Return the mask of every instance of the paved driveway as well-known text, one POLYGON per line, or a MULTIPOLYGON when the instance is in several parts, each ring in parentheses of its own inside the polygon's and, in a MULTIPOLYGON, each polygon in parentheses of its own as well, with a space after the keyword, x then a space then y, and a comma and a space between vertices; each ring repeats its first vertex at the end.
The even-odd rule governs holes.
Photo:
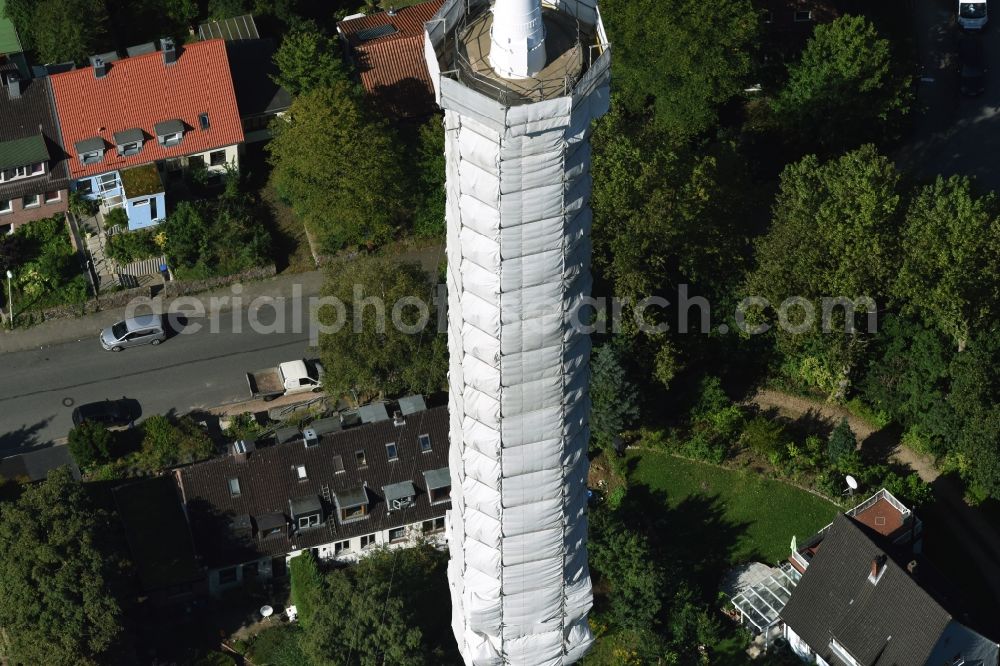
POLYGON ((995 13, 993 21, 980 37, 984 43, 984 52, 988 67, 986 92, 980 97, 968 98, 958 95, 957 44, 959 30, 955 24, 955 3, 951 0, 913 0, 913 19, 922 68, 917 98, 921 109, 914 136, 897 155, 898 165, 910 170, 919 177, 929 179, 937 175, 963 174, 975 177, 982 186, 1000 191, 1000 67, 1000 20, 995 13))

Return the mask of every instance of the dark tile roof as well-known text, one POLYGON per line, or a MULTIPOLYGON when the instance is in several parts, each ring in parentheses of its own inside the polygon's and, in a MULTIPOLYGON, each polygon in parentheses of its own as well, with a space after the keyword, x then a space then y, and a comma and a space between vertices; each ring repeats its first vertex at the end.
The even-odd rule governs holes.
POLYGON ((319 445, 306 448, 302 440, 255 449, 242 462, 229 455, 174 470, 192 524, 197 550, 209 567, 230 565, 327 543, 443 516, 451 504, 429 504, 423 472, 448 466, 448 408, 440 407, 409 415, 401 427, 389 420, 322 435, 319 445), (283 532, 265 539, 260 538, 263 517, 268 514, 283 514, 289 519, 290 501, 309 497, 322 498, 324 521, 319 528, 296 530, 289 527, 283 532), (334 518, 334 501, 367 487, 368 518, 343 524, 334 518), (414 506, 388 514, 382 487, 406 481, 411 481, 418 491, 414 506), (258 529, 251 539, 234 536, 231 522, 240 515, 252 515, 258 529), (432 437, 432 451, 420 453, 417 437, 426 433, 432 437), (385 443, 397 443, 399 460, 390 462, 386 456, 385 443), (228 479, 239 478, 239 496, 231 496, 228 479), (367 464, 359 468, 354 452, 363 450, 367 464), (307 478, 300 481, 295 467, 305 465, 307 478), (337 458, 344 471, 337 474, 337 458))
POLYGON ((348 44, 362 85, 384 111, 400 118, 414 118, 428 115, 437 110, 433 86, 425 60, 424 47, 424 23, 430 20, 442 5, 444 0, 433 0, 401 9, 391 16, 385 11, 338 23, 338 29, 348 44))
POLYGON ((781 614, 788 626, 829 663, 841 663, 832 656, 829 644, 833 638, 860 663, 866 665, 924 665, 952 618, 892 557, 885 560, 885 570, 876 585, 869 581, 873 558, 883 558, 887 554, 875 541, 879 536, 853 519, 842 514, 837 516, 817 552, 781 614))
POLYGON ((20 479, 26 479, 33 482, 47 478, 49 472, 63 466, 69 466, 74 478, 80 479, 80 471, 66 446, 51 446, 10 456, 0 460, 0 478, 9 480, 20 479))
POLYGON ((44 177, 28 178, 0 185, 0 199, 15 199, 26 195, 66 189, 69 183, 66 165, 66 154, 60 143, 60 134, 54 111, 55 107, 48 80, 44 78, 21 82, 22 91, 19 98, 10 100, 6 86, 0 89, 0 143, 43 136, 49 157, 48 172, 44 177))
POLYGON ((177 493, 175 485, 170 477, 160 477, 127 484, 114 489, 117 512, 124 526, 127 539, 142 587, 146 591, 166 588, 196 581, 204 575, 196 561, 194 548, 190 533, 177 493))
POLYGON ((240 115, 244 119, 264 115, 271 115, 288 109, 291 104, 291 95, 271 78, 278 73, 273 58, 276 48, 274 42, 269 39, 250 39, 241 41, 227 41, 226 46, 232 73, 233 83, 240 115))

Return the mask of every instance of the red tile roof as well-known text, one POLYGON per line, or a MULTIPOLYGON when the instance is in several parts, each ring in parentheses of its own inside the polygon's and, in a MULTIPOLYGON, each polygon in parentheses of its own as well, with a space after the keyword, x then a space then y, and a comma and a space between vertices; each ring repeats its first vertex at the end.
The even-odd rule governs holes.
POLYGON ((224 39, 189 44, 179 48, 178 60, 172 65, 164 65, 161 51, 111 62, 107 75, 101 79, 96 78, 92 67, 50 76, 65 148, 70 155, 71 178, 79 178, 168 158, 197 153, 241 143, 244 139, 224 39), (136 128, 144 131, 146 140, 141 151, 136 155, 121 157, 114 148, 114 133, 136 128), (109 147, 100 163, 84 166, 79 159, 74 146, 78 141, 101 136, 109 147), (182 141, 176 146, 164 147, 157 142, 154 124, 180 118, 187 127, 182 141), (210 129, 200 129, 198 116, 208 112, 210 129))
POLYGON ((434 0, 398 10, 395 16, 380 12, 364 17, 341 22, 338 27, 350 46, 362 85, 387 112, 399 117, 411 117, 425 115, 436 110, 433 85, 424 58, 424 23, 430 20, 443 4, 443 0, 434 0), (388 25, 396 28, 394 33, 364 41, 358 35, 363 31, 388 25))

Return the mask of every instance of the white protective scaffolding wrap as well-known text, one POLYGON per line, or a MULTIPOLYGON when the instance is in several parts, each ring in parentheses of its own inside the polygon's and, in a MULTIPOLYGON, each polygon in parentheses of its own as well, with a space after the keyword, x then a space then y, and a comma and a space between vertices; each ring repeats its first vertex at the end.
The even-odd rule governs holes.
MULTIPOLYGON (((566 95, 508 106, 449 75, 442 54, 464 14, 467 0, 449 0, 427 28, 426 52, 440 103, 445 110, 447 173, 447 243, 449 308, 450 456, 452 509, 447 518, 454 631, 466 664, 478 666, 508 664, 529 666, 573 664, 585 654, 593 639, 586 619, 593 600, 586 551, 590 338, 573 325, 572 314, 591 289, 590 124, 608 109, 610 51, 604 43, 594 49, 593 60, 566 95)), ((593 2, 560 1, 558 10, 595 16, 594 34, 605 34, 593 2)))

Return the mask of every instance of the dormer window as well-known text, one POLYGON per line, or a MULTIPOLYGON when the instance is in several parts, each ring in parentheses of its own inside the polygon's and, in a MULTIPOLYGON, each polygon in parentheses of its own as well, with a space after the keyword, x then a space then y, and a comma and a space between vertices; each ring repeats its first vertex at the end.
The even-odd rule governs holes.
POLYGON ((7 141, 0 141, 0 182, 6 182, 45 174, 45 165, 49 159, 48 149, 44 138, 40 135, 7 141))
POLYGON ((451 481, 449 468, 446 467, 438 469, 426 471, 424 473, 429 499, 431 504, 436 504, 450 501, 451 481))
POLYGON ((317 527, 322 523, 322 505, 318 497, 314 495, 306 497, 289 500, 289 505, 290 513, 295 524, 300 529, 309 529, 317 527))
POLYGON ((145 138, 145 136, 141 129, 132 129, 114 133, 114 139, 119 156, 129 156, 134 155, 140 152, 145 138))
POLYGON ((389 512, 403 509, 413 506, 415 502, 416 490, 411 480, 383 486, 383 492, 389 512))
POLYGON ((154 124, 154 130, 157 136, 157 142, 165 147, 171 147, 180 144, 184 133, 184 125, 182 121, 178 119, 173 119, 154 124))
POLYGON ((358 487, 342 491, 337 491, 334 495, 334 500, 338 513, 338 518, 342 524, 367 518, 369 514, 368 509, 368 501, 367 492, 364 487, 358 487))

